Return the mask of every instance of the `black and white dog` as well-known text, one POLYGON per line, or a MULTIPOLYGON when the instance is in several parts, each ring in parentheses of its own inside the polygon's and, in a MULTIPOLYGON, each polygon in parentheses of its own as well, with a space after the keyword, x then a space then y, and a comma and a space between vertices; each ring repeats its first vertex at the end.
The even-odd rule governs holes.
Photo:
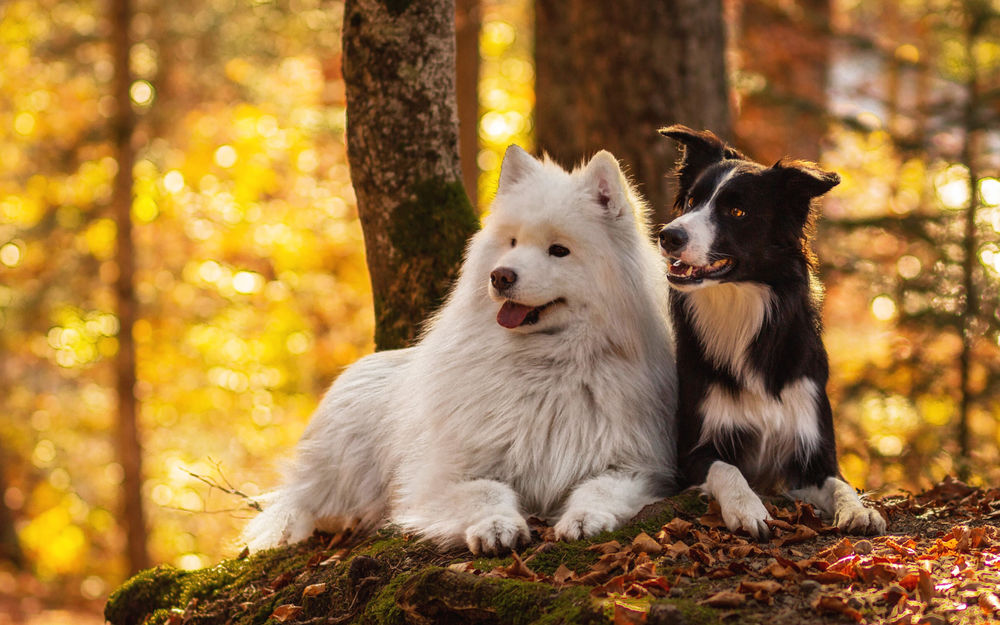
POLYGON ((770 492, 782 487, 792 496, 810 503, 832 518, 841 530, 868 534, 885 532, 886 522, 878 512, 864 507, 854 489, 839 476, 831 409, 825 390, 829 365, 821 338, 820 311, 821 288, 815 278, 809 240, 813 200, 839 183, 839 177, 808 162, 783 160, 769 168, 750 160, 711 133, 677 125, 659 130, 685 147, 678 169, 679 187, 675 207, 676 216, 659 234, 661 250, 668 260, 672 319, 676 334, 679 383, 678 434, 680 471, 686 484, 699 487, 719 502, 724 521, 730 530, 742 529, 759 538, 768 536, 768 513, 753 488, 770 492))

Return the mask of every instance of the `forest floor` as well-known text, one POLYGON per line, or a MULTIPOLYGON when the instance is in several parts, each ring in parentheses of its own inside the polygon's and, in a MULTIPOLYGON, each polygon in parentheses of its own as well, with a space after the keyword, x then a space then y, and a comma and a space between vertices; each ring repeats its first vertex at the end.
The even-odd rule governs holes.
POLYGON ((554 542, 551 528, 534 522, 532 544, 505 557, 474 559, 466 550, 446 551, 387 529, 365 539, 317 534, 304 543, 223 562, 213 568, 189 573, 163 566, 143 573, 126 583, 110 598, 105 615, 113 625, 213 623, 576 623, 652 624, 761 623, 780 625, 841 622, 942 625, 948 623, 1000 623, 1000 489, 978 489, 949 478, 923 494, 888 497, 872 502, 889 520, 889 535, 874 537, 845 536, 823 522, 807 504, 770 499, 772 537, 763 543, 726 531, 716 508, 690 492, 648 506, 625 528, 584 541, 554 542))

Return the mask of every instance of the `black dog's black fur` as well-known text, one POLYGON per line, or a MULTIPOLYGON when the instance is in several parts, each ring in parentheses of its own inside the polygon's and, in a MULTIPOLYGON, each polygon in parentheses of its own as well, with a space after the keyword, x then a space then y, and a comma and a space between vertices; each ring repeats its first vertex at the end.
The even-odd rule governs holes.
MULTIPOLYGON (((685 485, 702 485, 712 463, 720 459, 739 468, 753 487, 772 491, 780 485, 790 489, 821 485, 829 477, 839 477, 830 404, 825 391, 828 375, 828 361, 821 337, 819 295, 813 287, 813 263, 809 243, 813 200, 839 183, 839 177, 806 162, 782 161, 769 168, 753 162, 708 131, 698 132, 679 125, 659 131, 684 145, 684 153, 677 170, 679 187, 674 209, 678 217, 684 214, 691 199, 697 208, 713 193, 722 177, 736 170, 715 199, 713 216, 717 225, 712 258, 729 257, 733 266, 719 280, 723 282, 751 282, 767 286, 773 294, 770 312, 747 348, 744 367, 760 378, 767 393, 776 400, 787 384, 806 377, 817 386, 815 418, 819 420, 819 442, 807 453, 793 453, 778 457, 768 453, 772 466, 755 466, 761 440, 755 429, 739 428, 699 445, 704 417, 699 410, 711 384, 720 386, 736 397, 747 388, 730 367, 721 366, 708 356, 691 317, 690 293, 671 288, 671 314, 676 336, 680 388, 678 414, 679 467, 685 485), (739 217, 729 214, 736 206, 745 213, 739 217)), ((668 257, 675 251, 668 223, 660 233, 661 246, 668 257)), ((673 283, 684 285, 683 276, 671 276, 673 283)))

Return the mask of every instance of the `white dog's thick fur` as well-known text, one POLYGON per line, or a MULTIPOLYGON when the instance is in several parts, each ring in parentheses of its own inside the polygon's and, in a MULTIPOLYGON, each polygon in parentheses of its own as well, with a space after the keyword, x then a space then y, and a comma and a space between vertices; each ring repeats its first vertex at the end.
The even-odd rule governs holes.
POLYGON ((510 548, 529 536, 526 514, 554 520, 557 537, 571 540, 616 527, 673 487, 676 375, 667 315, 665 269, 647 230, 643 206, 625 180, 613 155, 600 151, 585 167, 569 173, 512 145, 505 154, 496 198, 483 229, 470 240, 461 274, 447 302, 432 319, 418 344, 411 348, 375 353, 350 366, 327 392, 299 444, 297 458, 283 486, 267 498, 267 508, 250 523, 244 535, 253 550, 304 539, 316 528, 331 529, 350 519, 373 525, 389 520, 443 546, 467 545, 475 553, 510 548), (497 283, 497 269, 513 272, 513 284, 497 283))

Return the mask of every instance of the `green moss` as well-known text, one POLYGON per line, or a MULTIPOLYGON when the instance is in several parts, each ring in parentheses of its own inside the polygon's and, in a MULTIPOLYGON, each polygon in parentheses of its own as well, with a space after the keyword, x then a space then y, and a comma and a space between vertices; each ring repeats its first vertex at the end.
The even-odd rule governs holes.
POLYGON ((552 575, 561 564, 578 573, 582 573, 599 560, 599 554, 594 551, 589 551, 588 547, 597 542, 603 542, 596 540, 581 540, 569 542, 557 542, 547 550, 534 556, 529 564, 530 568, 539 573, 552 575))
POLYGON ((670 501, 679 513, 692 517, 699 517, 705 514, 708 508, 708 503, 698 492, 693 490, 683 492, 670 498, 670 501))
POLYGON ((466 240, 479 228, 478 219, 460 180, 449 182, 439 178, 417 182, 409 189, 413 199, 400 204, 394 212, 389 234, 395 248, 407 256, 437 257, 446 269, 455 267, 460 261, 466 240))
POLYGON ((375 335, 376 348, 380 350, 406 347, 416 337, 419 324, 442 304, 459 269, 467 240, 479 229, 478 219, 460 181, 447 181, 439 177, 414 183, 408 190, 409 198, 394 209, 387 233, 394 253, 394 266, 387 268, 393 277, 386 287, 380 287, 383 292, 374 294, 376 326, 375 335))
POLYGON ((105 608, 105 619, 115 625, 140 625, 150 613, 179 606, 184 582, 192 574, 167 566, 159 566, 139 573, 127 581, 111 594, 105 608))
POLYGON ((359 621, 360 623, 384 625, 400 625, 405 622, 405 615, 395 600, 399 590, 410 578, 412 574, 398 574, 371 599, 359 621))
MULTIPOLYGON (((193 619, 203 624, 263 625, 279 604, 293 603, 304 606, 303 619, 334 617, 344 622, 393 625, 419 620, 470 623, 513 623, 541 625, 564 623, 607 623, 601 603, 590 598, 588 587, 556 588, 552 585, 458 573, 439 566, 443 563, 468 561, 469 553, 443 554, 427 541, 407 539, 392 527, 380 530, 342 562, 322 567, 307 567, 308 561, 322 551, 322 542, 312 541, 259 553, 248 558, 226 561, 205 570, 188 572, 168 567, 149 569, 132 578, 113 594, 106 607, 106 618, 114 625, 163 625, 174 614, 190 611, 193 619), (283 573, 290 573, 294 581, 275 592, 261 589, 283 573), (302 598, 305 585, 324 582, 328 588, 319 596, 302 598)), ((542 553, 525 552, 530 569, 551 576, 561 563, 581 574, 600 558, 598 553, 587 549, 594 544, 616 539, 625 546, 642 530, 652 535, 678 511, 688 517, 703 513, 705 505, 696 494, 684 494, 648 509, 631 525, 587 540, 549 544, 542 553)), ((695 624, 719 622, 717 612, 694 601, 711 590, 694 583, 685 587, 684 597, 669 599, 695 624)), ((480 572, 510 565, 513 558, 477 558, 473 563, 480 572)))
POLYGON ((588 625, 607 622, 598 606, 590 596, 590 588, 577 586, 565 589, 559 592, 545 611, 532 625, 557 625, 571 623, 575 625, 588 625))
MULTIPOLYGON (((478 558, 473 560, 474 567, 479 571, 488 572, 498 567, 505 567, 513 564, 513 558, 511 557, 502 558, 498 557, 492 558, 478 558)), ((454 561, 457 563, 468 561, 468 558, 461 558, 454 561)))

